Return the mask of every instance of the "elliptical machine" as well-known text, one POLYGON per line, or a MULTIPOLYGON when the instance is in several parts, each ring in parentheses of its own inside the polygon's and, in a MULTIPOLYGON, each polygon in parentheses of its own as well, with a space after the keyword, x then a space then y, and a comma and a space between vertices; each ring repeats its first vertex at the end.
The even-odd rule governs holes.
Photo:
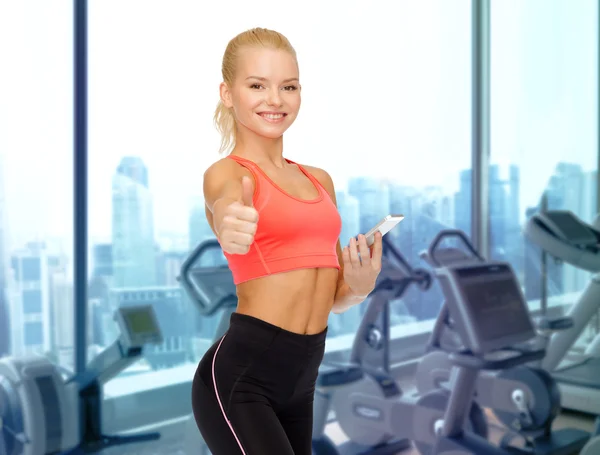
MULTIPOLYGON (((526 445, 532 454, 554 455, 579 453, 589 440, 590 434, 581 430, 568 428, 552 431, 552 424, 560 412, 561 406, 560 392, 556 382, 547 371, 531 366, 520 366, 515 368, 498 371, 486 371, 479 375, 475 387, 475 399, 479 405, 492 410, 497 419, 509 429, 500 442, 505 448, 517 437, 524 438, 526 445)), ((456 326, 449 316, 448 307, 444 305, 436 321, 426 349, 427 353, 417 365, 416 384, 419 392, 424 393, 443 387, 448 387, 452 368, 452 361, 443 346, 444 339, 455 335, 456 326)), ((485 260, 481 257, 462 231, 449 229, 441 231, 432 242, 428 250, 420 255, 433 267, 439 267, 466 264, 485 264, 485 260), (462 248, 451 247, 441 248, 442 240, 454 239, 462 243, 462 248)), ((562 318, 551 320, 544 317, 536 324, 541 337, 536 339, 538 346, 545 348, 549 337, 553 332, 566 329, 572 325, 571 318, 562 318)), ((490 282, 490 292, 499 293, 503 291, 490 282)), ((448 343, 456 345, 456 340, 445 340, 448 343)))

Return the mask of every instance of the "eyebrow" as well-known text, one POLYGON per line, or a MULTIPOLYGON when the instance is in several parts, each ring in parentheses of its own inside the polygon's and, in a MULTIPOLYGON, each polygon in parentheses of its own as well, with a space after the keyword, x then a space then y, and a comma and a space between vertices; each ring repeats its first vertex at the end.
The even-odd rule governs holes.
MULTIPOLYGON (((268 79, 263 77, 255 76, 250 76, 246 78, 246 80, 250 79, 254 79, 262 81, 267 81, 268 79)), ((283 83, 285 83, 295 81, 299 81, 299 79, 294 77, 295 78, 289 78, 284 80, 283 83)))

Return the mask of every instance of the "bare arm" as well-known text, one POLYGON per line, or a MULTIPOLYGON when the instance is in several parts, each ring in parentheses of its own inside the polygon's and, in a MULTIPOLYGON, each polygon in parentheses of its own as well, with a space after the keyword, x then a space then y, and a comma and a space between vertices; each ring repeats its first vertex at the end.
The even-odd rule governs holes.
POLYGON ((220 160, 209 167, 204 174, 203 185, 203 189, 206 208, 212 213, 212 220, 215 232, 218 238, 225 213, 225 208, 234 202, 242 202, 243 189, 241 179, 243 175, 240 171, 237 164, 231 160, 220 160))

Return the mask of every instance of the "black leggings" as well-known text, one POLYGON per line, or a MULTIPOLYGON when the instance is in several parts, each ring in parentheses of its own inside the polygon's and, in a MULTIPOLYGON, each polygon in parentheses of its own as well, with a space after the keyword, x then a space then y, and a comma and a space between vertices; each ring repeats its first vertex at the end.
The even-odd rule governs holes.
POLYGON ((209 349, 199 363, 192 385, 192 406, 197 425, 205 441, 213 455, 311 455, 314 392, 319 366, 323 358, 327 329, 318 334, 304 335, 287 331, 260 319, 238 313, 232 313, 227 333, 209 349))

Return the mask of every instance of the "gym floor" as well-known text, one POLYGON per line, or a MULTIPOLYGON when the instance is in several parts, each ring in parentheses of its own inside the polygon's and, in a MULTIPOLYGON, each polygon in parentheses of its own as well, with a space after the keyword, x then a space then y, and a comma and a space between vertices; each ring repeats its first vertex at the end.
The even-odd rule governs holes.
MULTIPOLYGON (((579 414, 570 414, 565 413, 557 418, 555 422, 554 428, 561 428, 568 427, 581 429, 587 431, 592 431, 594 426, 594 421, 591 417, 583 416, 579 414)), ((503 434, 502 424, 496 421, 494 417, 488 412, 488 422, 490 426, 490 439, 494 444, 498 443, 503 434)), ((346 438, 340 428, 333 422, 327 430, 327 434, 338 444, 343 443, 346 439, 346 438)), ((419 455, 419 452, 415 449, 408 449, 398 453, 398 455, 419 455)), ((518 446, 517 440, 515 442, 514 446, 518 446)))
MULTIPOLYGON (((573 412, 563 411, 555 421, 553 427, 557 429, 564 428, 574 428, 592 432, 594 429, 595 421, 595 417, 589 415, 573 412)), ((504 433, 504 428, 502 424, 496 420, 493 414, 486 410, 488 421, 490 428, 490 439, 494 444, 498 443, 504 433)), ((335 422, 328 426, 326 431, 328 435, 336 444, 340 444, 346 441, 346 436, 335 422)), ((410 395, 414 390, 414 386, 410 383, 411 379, 404 380, 400 379, 398 381, 402 389, 407 391, 410 395)), ((398 453, 398 455, 420 455, 416 449, 408 449, 398 453)), ((515 440, 514 445, 519 447, 519 442, 515 440)))
MULTIPOLYGON (((162 435, 160 440, 149 443, 129 445, 111 448, 102 451, 102 455, 198 455, 196 454, 186 454, 184 450, 185 427, 185 423, 177 423, 158 429, 162 435)), ((590 416, 575 413, 565 412, 557 418, 554 424, 554 428, 560 428, 569 427, 581 429, 587 431, 592 431, 594 427, 594 419, 590 416)), ((491 438, 492 442, 497 443, 503 434, 502 425, 496 421, 492 415, 488 412, 488 419, 491 429, 491 438)), ((346 439, 345 435, 335 422, 328 425, 326 432, 337 444, 343 443, 346 439)), ((399 453, 399 455, 418 455, 417 449, 408 449, 399 453)))

